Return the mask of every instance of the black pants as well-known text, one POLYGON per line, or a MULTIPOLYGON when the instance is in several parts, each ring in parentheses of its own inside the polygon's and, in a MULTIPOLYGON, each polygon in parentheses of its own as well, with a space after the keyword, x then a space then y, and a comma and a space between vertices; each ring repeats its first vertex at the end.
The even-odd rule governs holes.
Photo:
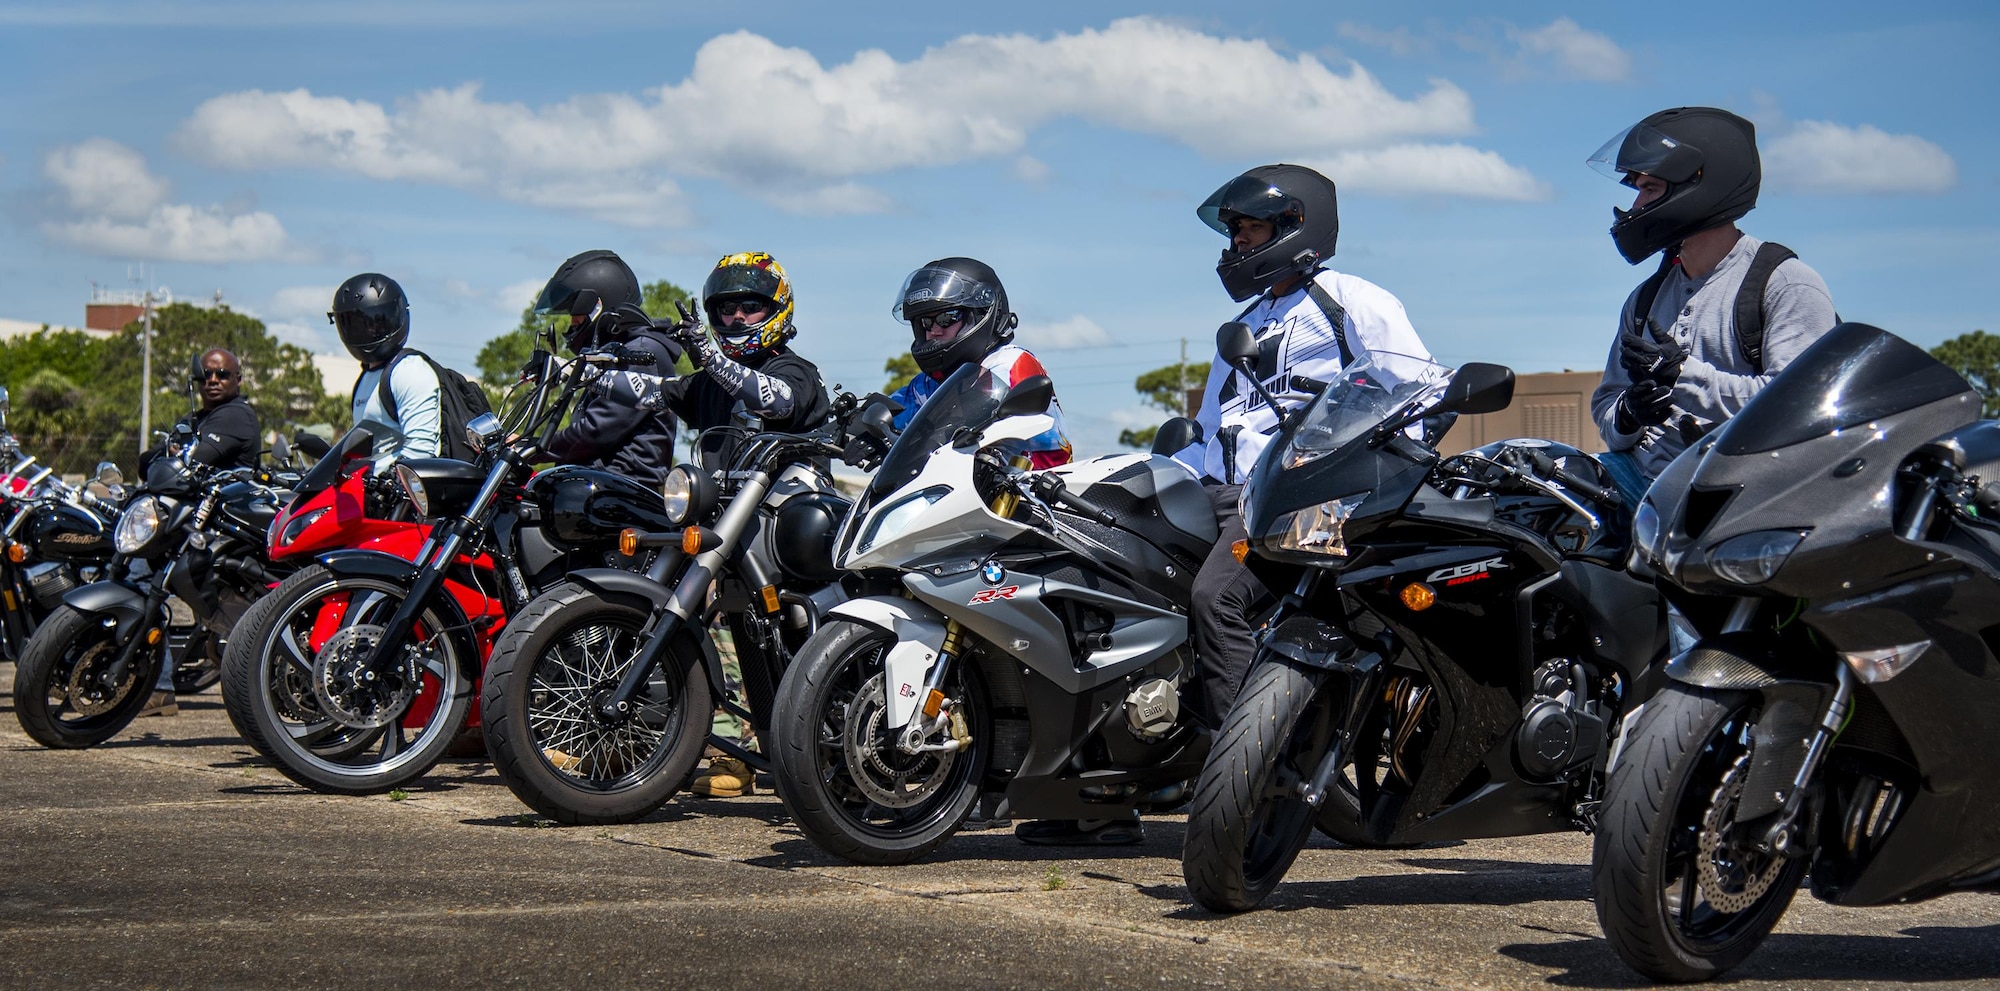
POLYGON ((1193 640, 1198 657, 1201 697, 1199 713, 1208 726, 1218 728, 1235 699, 1255 655, 1253 618, 1273 599, 1272 593, 1231 554, 1232 543, 1247 536, 1237 505, 1242 486, 1214 484, 1207 486, 1220 527, 1220 537, 1201 567, 1194 585, 1191 615, 1193 640))

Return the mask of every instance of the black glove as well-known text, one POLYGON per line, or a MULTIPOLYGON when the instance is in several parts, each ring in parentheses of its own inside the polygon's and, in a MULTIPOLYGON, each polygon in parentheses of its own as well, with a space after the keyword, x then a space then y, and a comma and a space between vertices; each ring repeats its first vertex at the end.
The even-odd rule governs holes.
POLYGON ((675 306, 680 318, 676 321, 666 323, 660 328, 668 338, 690 353, 691 358, 695 356, 697 342, 705 339, 707 335, 697 314, 690 308, 685 300, 677 300, 675 306))
POLYGON ((521 367, 517 381, 539 381, 545 375, 551 355, 547 352, 537 348, 531 354, 521 367))
POLYGON ((1648 380, 1661 386, 1671 386, 1676 380, 1687 355, 1684 349, 1671 339, 1660 341, 1651 336, 1627 331, 1620 336, 1620 362, 1633 382, 1648 380))
POLYGON ((1670 417, 1673 406, 1673 391, 1671 386, 1657 384, 1648 380, 1637 381, 1621 395, 1616 406, 1616 424, 1622 432, 1632 432, 1643 426, 1663 425, 1670 417))

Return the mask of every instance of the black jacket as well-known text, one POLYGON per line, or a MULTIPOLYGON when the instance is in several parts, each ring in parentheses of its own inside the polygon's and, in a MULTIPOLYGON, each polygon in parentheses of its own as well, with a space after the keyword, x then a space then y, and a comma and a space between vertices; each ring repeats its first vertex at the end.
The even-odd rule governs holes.
MULTIPOLYGON (((188 423, 196 435, 193 461, 217 468, 258 467, 261 450, 261 429, 258 415, 240 394, 212 408, 194 411, 177 422, 188 423)), ((142 478, 147 465, 166 451, 163 444, 144 453, 139 461, 142 478)))
MULTIPOLYGON (((675 417, 667 411, 649 411, 617 403, 604 396, 586 392, 574 411, 570 425, 553 436, 546 450, 557 461, 611 470, 649 485, 658 485, 674 462, 675 417)), ((634 324, 623 327, 622 343, 654 352, 658 360, 651 366, 634 366, 633 370, 660 376, 673 376, 681 348, 660 331, 646 325, 634 324)))
MULTIPOLYGON (((784 350, 766 356, 762 362, 753 366, 756 371, 785 381, 792 390, 794 401, 793 415, 784 420, 765 420, 757 429, 782 432, 807 432, 824 424, 830 412, 829 397, 816 366, 794 352, 784 350)), ((733 423, 753 425, 748 414, 737 414, 742 403, 702 370, 663 384, 664 403, 697 432, 733 423)), ((735 446, 733 437, 712 435, 701 444, 702 467, 712 470, 725 465, 735 446)))

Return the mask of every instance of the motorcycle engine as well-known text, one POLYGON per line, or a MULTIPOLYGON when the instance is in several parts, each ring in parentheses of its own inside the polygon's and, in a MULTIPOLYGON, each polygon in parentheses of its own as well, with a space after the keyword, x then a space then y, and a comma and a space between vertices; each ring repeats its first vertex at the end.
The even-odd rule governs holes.
POLYGON ((1547 780, 1557 779, 1567 769, 1594 758, 1603 750, 1605 729, 1603 720, 1586 701, 1585 691, 1587 684, 1581 664, 1559 657, 1545 663, 1535 671, 1535 695, 1524 707, 1515 745, 1518 762, 1529 777, 1547 780))
POLYGON ((1137 684, 1127 696, 1124 707, 1129 729, 1139 738, 1150 742, 1164 737, 1178 722, 1180 710, 1180 696, 1177 688, 1166 679, 1154 678, 1137 684))
POLYGON ((77 586, 75 578, 68 567, 59 562, 42 562, 27 568, 25 574, 30 592, 37 604, 46 609, 53 609, 61 605, 63 596, 77 586))

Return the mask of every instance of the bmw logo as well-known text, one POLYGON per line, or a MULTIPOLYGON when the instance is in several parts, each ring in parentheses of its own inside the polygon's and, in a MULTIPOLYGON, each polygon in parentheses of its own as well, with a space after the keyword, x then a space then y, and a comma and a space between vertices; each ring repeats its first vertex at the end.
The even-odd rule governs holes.
POLYGON ((997 561, 987 560, 982 565, 980 570, 982 579, 988 584, 997 586, 1005 580, 1006 573, 1004 569, 997 561))

